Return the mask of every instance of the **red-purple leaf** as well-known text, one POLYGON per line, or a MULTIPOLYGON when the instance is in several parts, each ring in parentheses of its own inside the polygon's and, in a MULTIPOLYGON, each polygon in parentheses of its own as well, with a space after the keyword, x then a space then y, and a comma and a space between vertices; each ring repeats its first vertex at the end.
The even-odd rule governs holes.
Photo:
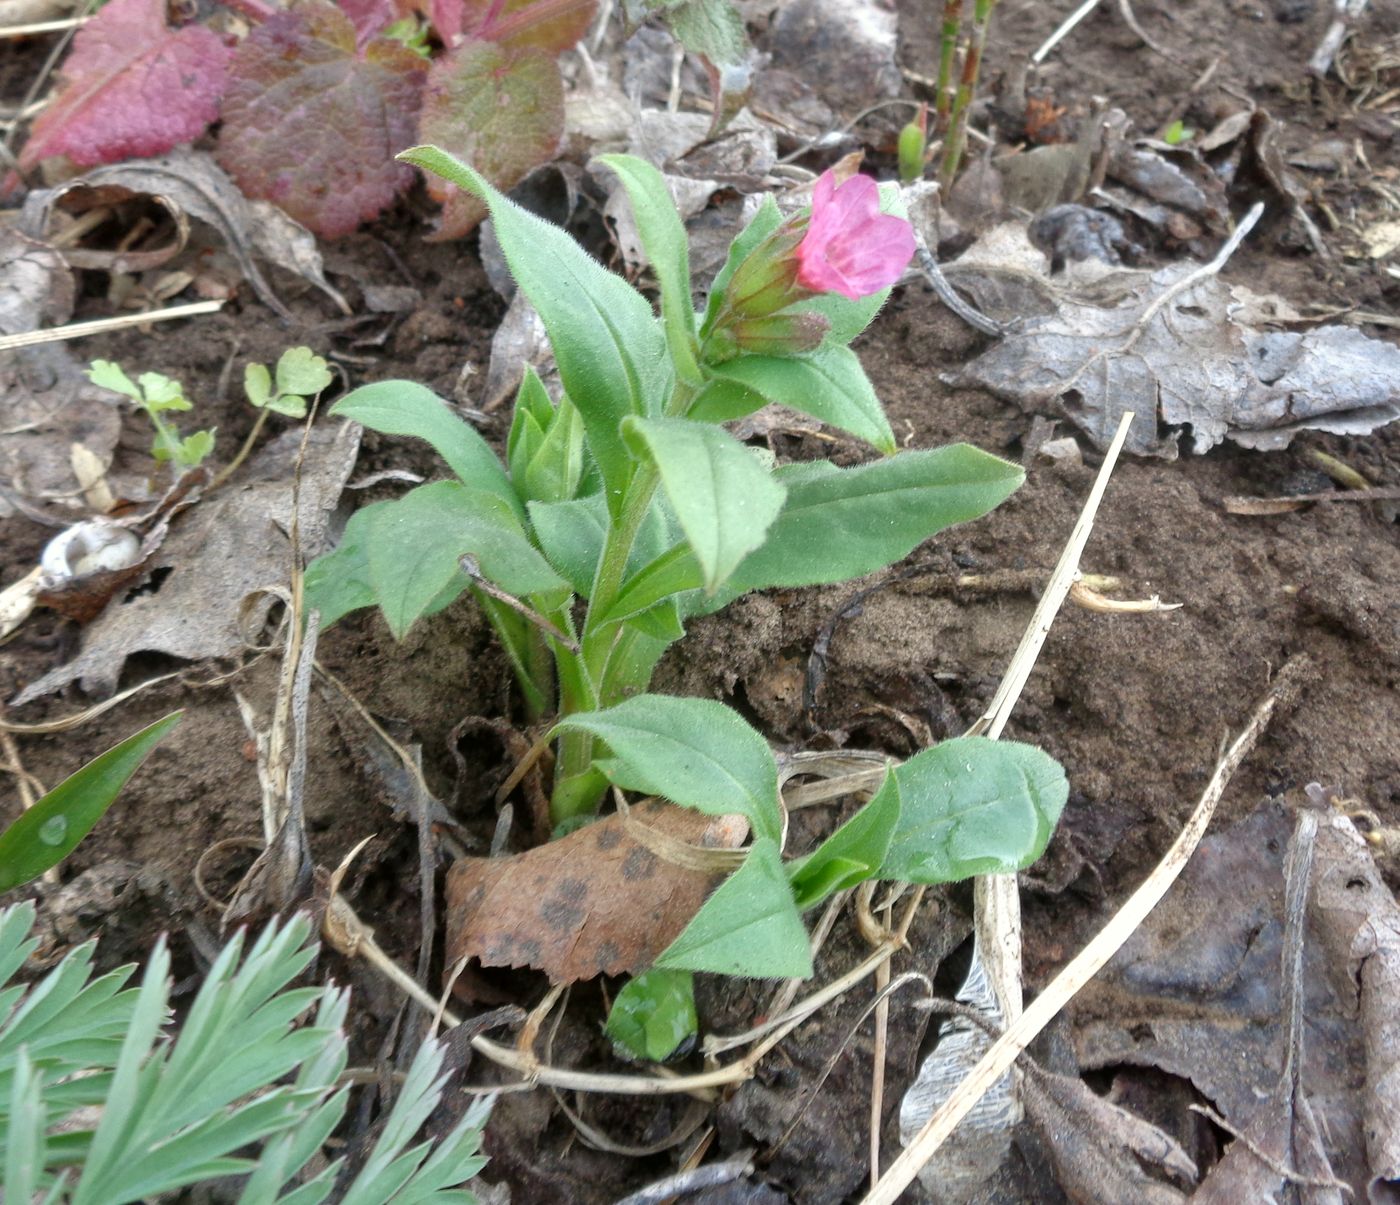
POLYGON ((226 88, 230 51, 214 33, 196 24, 176 30, 167 26, 165 0, 112 0, 75 36, 73 49, 63 67, 64 84, 55 101, 40 115, 19 160, 26 169, 49 157, 61 155, 82 166, 161 154, 180 143, 196 139, 218 115, 220 97, 226 88))
POLYGON ((460 8, 459 29, 471 37, 515 48, 532 47, 556 55, 576 45, 587 30, 597 11, 597 0, 451 0, 460 8))
POLYGON ((270 201, 318 234, 329 238, 347 234, 385 209, 412 181, 412 171, 394 160, 395 153, 413 144, 427 62, 397 41, 378 37, 357 53, 355 25, 337 7, 317 0, 278 14, 252 32, 240 46, 229 69, 234 79, 225 98, 218 159, 248 196, 270 201))
MULTIPOLYGON (((563 87, 555 58, 535 49, 509 49, 490 42, 469 41, 433 65, 424 99, 419 141, 435 144, 471 164, 498 188, 509 189, 533 168, 549 160, 557 149, 563 126, 563 87)), ((485 216, 485 206, 474 197, 430 174, 427 189, 444 207, 434 240, 457 238, 472 230, 485 216)))
POLYGON ((428 20, 445 47, 453 47, 461 35, 464 21, 463 0, 428 0, 428 20))
POLYGON ((404 14, 395 0, 338 0, 339 6, 355 26, 357 49, 363 50, 373 38, 404 14))

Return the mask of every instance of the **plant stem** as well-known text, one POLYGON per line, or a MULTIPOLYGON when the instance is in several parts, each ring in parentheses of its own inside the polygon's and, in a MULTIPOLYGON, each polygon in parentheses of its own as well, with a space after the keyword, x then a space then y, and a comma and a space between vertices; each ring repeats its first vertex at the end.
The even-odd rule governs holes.
MULTIPOLYGON (((631 680, 616 684, 603 680, 604 671, 614 663, 611 657, 615 641, 626 636, 613 625, 599 631, 593 620, 605 616, 619 595, 636 538, 649 511, 660 481, 659 471, 648 461, 637 466, 628 485, 617 519, 609 525, 590 597, 577 657, 555 644, 555 654, 559 669, 561 716, 613 703, 614 686, 637 687, 631 680)), ((598 774, 596 784, 586 778, 592 759, 592 738, 583 733, 567 732, 560 737, 554 791, 551 798, 551 819, 556 824, 594 810, 607 782, 598 774)), ((667 417, 681 417, 694 399, 699 388, 678 378, 663 414, 667 417)), ((629 664, 626 657, 616 663, 629 664)))
POLYGON ((261 409, 253 426, 233 460, 216 474, 209 486, 209 492, 216 490, 238 469, 250 453, 267 420, 269 411, 261 409))
POLYGON ((940 187, 945 197, 954 179, 965 147, 967 122, 972 101, 975 95, 991 12, 997 0, 975 0, 972 31, 964 55, 960 82, 954 98, 939 176, 940 187))
POLYGON ((947 128, 954 90, 953 73, 961 25, 964 0, 944 0, 935 104, 936 129, 944 132, 947 128))

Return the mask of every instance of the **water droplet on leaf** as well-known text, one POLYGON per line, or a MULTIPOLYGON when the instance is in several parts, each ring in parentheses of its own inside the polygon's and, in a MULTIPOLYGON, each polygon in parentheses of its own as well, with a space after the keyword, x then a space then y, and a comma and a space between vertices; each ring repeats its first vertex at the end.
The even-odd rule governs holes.
POLYGON ((58 846, 63 843, 67 835, 69 826, 67 818, 59 814, 48 819, 41 826, 38 834, 40 842, 52 846, 58 846))

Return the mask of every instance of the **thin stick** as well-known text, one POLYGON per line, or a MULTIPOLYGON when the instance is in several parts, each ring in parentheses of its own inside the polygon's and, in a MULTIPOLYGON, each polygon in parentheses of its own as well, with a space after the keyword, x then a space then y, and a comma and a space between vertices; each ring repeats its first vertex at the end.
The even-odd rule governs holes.
POLYGON ((1096 514, 1134 417, 1134 412, 1125 411, 1088 498, 1029 624, 994 697, 986 711, 969 730, 969 735, 984 734, 994 739, 999 737, 1029 677, 1056 615, 1072 587, 1080 558, 1092 530, 1096 514))
POLYGON ((159 310, 75 323, 48 329, 0 336, 0 352, 37 344, 64 341, 143 324, 216 312, 222 309, 226 302, 217 300, 184 304, 159 310))
POLYGON ((1031 57, 1031 63, 1039 65, 1057 45, 1082 21, 1098 6, 1101 0, 1086 0, 1053 32, 1031 57))
POLYGON ((59 32, 80 27, 92 19, 88 15, 6 27, 0 27, 0 39, 17 38, 52 32, 59 32))
POLYGON ((1018 1056, 1073 997, 1107 963, 1157 905, 1180 874, 1199 843, 1232 776, 1263 733, 1278 706, 1293 702, 1307 671, 1308 659, 1300 656, 1286 663, 1243 731, 1220 760, 1194 812, 1166 855, 1108 923, 1002 1034, 939 1110, 931 1117, 861 1205, 892 1205, 969 1111, 1012 1065, 1018 1056))

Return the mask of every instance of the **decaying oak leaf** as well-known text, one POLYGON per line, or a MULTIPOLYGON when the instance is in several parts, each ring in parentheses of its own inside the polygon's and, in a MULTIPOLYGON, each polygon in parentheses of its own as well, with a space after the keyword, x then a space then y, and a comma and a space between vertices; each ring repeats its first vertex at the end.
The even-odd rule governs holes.
MULTIPOLYGON (((20 230, 36 238, 48 238, 57 233, 58 210, 77 216, 96 204, 148 198, 170 211, 178 225, 188 226, 188 218, 206 223, 217 231, 242 274, 265 304, 290 322, 291 316, 256 263, 258 259, 302 276, 331 298, 343 313, 351 312, 344 298, 327 281, 315 239, 309 231, 273 205, 247 199, 209 154, 182 148, 162 157, 107 165, 51 189, 35 190, 26 196, 20 219, 20 230)), ((131 272, 141 268, 126 251, 99 253, 100 258, 81 259, 70 249, 63 254, 72 266, 131 272)), ((171 253, 184 250, 184 233, 171 253)))
POLYGON ((632 809, 627 820, 614 814, 560 839, 511 857, 462 859, 448 873, 446 919, 448 964, 472 958, 489 967, 528 967, 546 972, 553 982, 566 983, 606 975, 647 969, 695 915, 718 876, 668 863, 629 833, 630 822, 642 824, 676 841, 718 849, 735 849, 747 835, 746 822, 735 816, 713 817, 688 809, 655 802, 632 809))

